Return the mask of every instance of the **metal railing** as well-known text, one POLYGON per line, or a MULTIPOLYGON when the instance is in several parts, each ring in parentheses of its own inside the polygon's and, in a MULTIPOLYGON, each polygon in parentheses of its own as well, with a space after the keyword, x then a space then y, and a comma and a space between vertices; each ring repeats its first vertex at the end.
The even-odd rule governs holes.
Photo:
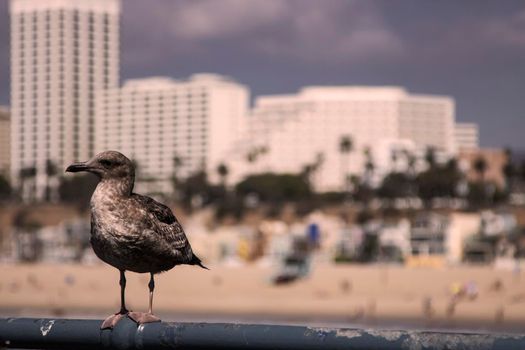
POLYGON ((396 349, 418 350, 435 349, 502 349, 506 350, 525 349, 525 334, 512 335, 408 331, 319 328, 299 326, 231 324, 219 323, 173 323, 161 322, 138 326, 128 318, 124 318, 111 330, 100 330, 101 320, 8 318, 0 320, 0 348, 47 349, 236 349, 396 349))

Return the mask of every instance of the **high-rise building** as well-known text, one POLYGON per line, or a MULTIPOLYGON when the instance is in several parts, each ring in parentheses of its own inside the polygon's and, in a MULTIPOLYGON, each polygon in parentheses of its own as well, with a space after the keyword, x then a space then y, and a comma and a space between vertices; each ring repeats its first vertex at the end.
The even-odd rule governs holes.
POLYGON ((338 190, 345 187, 350 176, 355 175, 377 180, 378 176, 410 162, 409 158, 422 153, 430 146, 440 153, 452 155, 454 151, 454 100, 449 97, 411 94, 399 87, 387 87, 336 86, 330 87, 305 87, 297 94, 258 97, 249 120, 248 134, 244 142, 231 150, 237 153, 232 171, 232 179, 238 180, 247 174, 267 171, 297 173, 309 169, 316 169, 312 174, 312 181, 317 190, 338 190), (341 144, 344 139, 350 139, 351 146, 345 151, 341 144))
POLYGON ((159 77, 131 80, 124 83, 123 87, 103 91, 98 101, 97 107, 96 134, 97 152, 110 149, 120 151, 137 163, 137 183, 141 191, 152 193, 169 193, 172 189, 171 180, 174 174, 180 179, 204 170, 213 180, 225 152, 235 143, 244 128, 245 119, 248 111, 249 95, 247 88, 226 77, 210 74, 197 74, 184 81, 178 81, 168 78, 159 77))
POLYGON ((0 175, 7 177, 9 177, 10 161, 10 117, 8 108, 0 105, 0 175))
POLYGON ((119 80, 119 26, 120 0, 10 0, 11 31, 11 71, 12 159, 11 176, 15 185, 22 186, 22 196, 26 199, 45 199, 56 184, 53 168, 60 170, 74 161, 88 159, 94 152, 95 95, 98 90, 118 87, 119 80))
POLYGON ((455 136, 456 150, 461 152, 462 151, 473 151, 479 149, 479 128, 477 124, 471 123, 458 123, 455 127, 455 136))

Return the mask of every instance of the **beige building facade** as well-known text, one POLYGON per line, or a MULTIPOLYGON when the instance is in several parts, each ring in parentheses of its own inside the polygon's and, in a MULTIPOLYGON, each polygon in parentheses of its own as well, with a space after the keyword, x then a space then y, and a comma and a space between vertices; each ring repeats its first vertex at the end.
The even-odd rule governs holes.
POLYGON ((11 103, 12 129, 11 136, 12 152, 11 177, 16 187, 23 183, 22 195, 25 200, 44 200, 57 184, 48 174, 48 165, 51 164, 61 170, 74 161, 87 160, 94 152, 95 95, 99 90, 117 87, 119 83, 119 32, 120 0, 10 0, 11 41, 11 103), (33 174, 23 182, 19 181, 21 174, 33 174))
POLYGON ((217 181, 217 167, 226 157, 225 152, 229 150, 244 130, 249 104, 249 93, 247 88, 227 77, 211 74, 196 74, 185 80, 179 81, 163 77, 129 80, 120 88, 112 89, 102 92, 97 106, 96 135, 97 152, 110 149, 122 152, 138 164, 138 186, 145 191, 151 193, 170 193, 172 189, 172 176, 183 178, 204 170, 211 179, 217 181))
POLYGON ((270 172, 289 173, 299 173, 307 166, 314 165, 315 171, 312 175, 312 182, 317 190, 324 191, 340 190, 345 187, 349 176, 369 177, 376 182, 388 171, 406 166, 408 154, 420 159, 429 146, 443 154, 452 155, 455 149, 454 138, 455 112, 453 99, 449 97, 411 94, 399 87, 327 86, 302 88, 297 94, 258 97, 249 118, 247 134, 243 142, 232 149, 233 179, 240 179, 250 173, 270 172), (341 152, 341 142, 342 138, 350 138, 352 146, 348 153, 341 152), (367 163, 373 163, 373 171, 367 170, 367 163), (247 157, 254 153, 256 157, 247 157))

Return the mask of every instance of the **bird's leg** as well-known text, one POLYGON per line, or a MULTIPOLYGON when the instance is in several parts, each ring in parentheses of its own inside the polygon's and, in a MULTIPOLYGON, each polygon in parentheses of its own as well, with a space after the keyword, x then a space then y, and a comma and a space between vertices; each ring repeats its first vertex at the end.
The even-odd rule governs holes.
POLYGON ((119 284, 121 288, 121 306, 120 311, 106 318, 101 326, 101 329, 105 329, 112 328, 117 324, 119 320, 129 313, 125 306, 125 290, 126 284, 125 271, 120 269, 120 277, 119 284))
POLYGON ((155 286, 154 277, 153 273, 151 273, 150 276, 150 280, 148 284, 149 292, 149 308, 148 313, 150 314, 154 313, 152 312, 153 298, 153 294, 155 286))
POLYGON ((137 323, 140 324, 156 322, 160 322, 160 319, 152 314, 153 295, 155 286, 154 279, 154 275, 152 272, 150 275, 150 280, 148 284, 149 292, 149 308, 147 313, 135 312, 130 312, 129 317, 137 323))
POLYGON ((126 281, 125 274, 123 270, 120 270, 120 279, 119 283, 121 288, 121 308, 119 312, 119 314, 126 314, 129 312, 128 311, 125 306, 125 293, 126 281))

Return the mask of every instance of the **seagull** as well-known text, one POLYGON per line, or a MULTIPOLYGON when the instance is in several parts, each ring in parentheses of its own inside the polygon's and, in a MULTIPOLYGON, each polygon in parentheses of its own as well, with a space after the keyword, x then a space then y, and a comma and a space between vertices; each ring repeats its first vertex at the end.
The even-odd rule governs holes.
POLYGON ((154 275, 171 269, 175 266, 183 264, 194 265, 207 269, 193 252, 181 225, 168 207, 149 197, 133 193, 135 171, 133 163, 124 155, 116 151, 105 151, 98 154, 88 161, 75 163, 66 168, 66 172, 87 172, 95 174, 100 180, 91 198, 90 204, 91 216, 91 244, 96 255, 102 260, 120 271, 121 306, 119 311, 105 319, 100 329, 113 328, 121 318, 127 316, 140 325, 161 320, 153 314, 152 308, 154 287, 155 289, 154 275), (149 289, 149 309, 147 313, 128 311, 125 304, 126 271, 150 274, 149 289))

